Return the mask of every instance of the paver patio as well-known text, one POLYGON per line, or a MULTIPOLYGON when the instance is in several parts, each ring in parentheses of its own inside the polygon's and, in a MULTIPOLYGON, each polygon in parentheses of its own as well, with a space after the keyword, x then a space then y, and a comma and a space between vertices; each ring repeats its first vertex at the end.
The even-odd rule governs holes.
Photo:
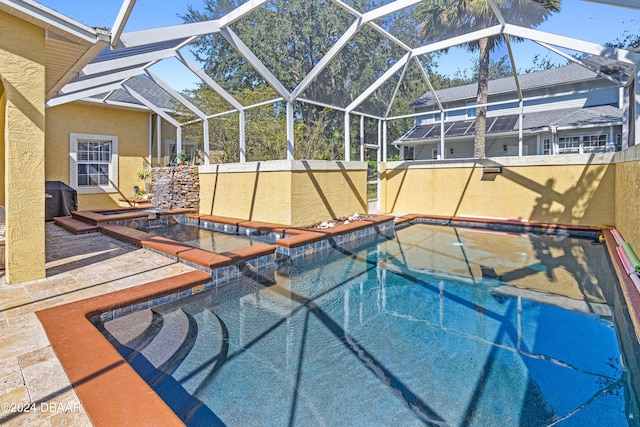
POLYGON ((0 426, 35 425, 65 425, 82 426, 91 424, 48 341, 46 334, 35 314, 38 310, 130 287, 194 270, 188 266, 172 261, 165 257, 97 233, 74 235, 51 223, 46 223, 46 264, 47 278, 13 285, 6 285, 3 271, 0 277, 0 396, 0 426))

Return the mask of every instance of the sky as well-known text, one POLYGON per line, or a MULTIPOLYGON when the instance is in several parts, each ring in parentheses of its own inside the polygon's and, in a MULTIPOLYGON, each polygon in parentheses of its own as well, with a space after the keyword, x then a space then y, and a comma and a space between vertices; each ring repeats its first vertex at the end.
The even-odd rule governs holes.
MULTIPOLYGON (((536 29, 601 44, 613 41, 623 36, 625 30, 640 32, 640 10, 609 6, 582 0, 561 0, 561 13, 553 15, 536 29)), ((178 16, 186 14, 188 5, 200 10, 204 9, 205 0, 190 0, 183 2, 172 0, 137 0, 132 13, 125 28, 125 32, 183 24, 182 19, 178 16)), ((83 1, 73 0, 37 0, 42 4, 88 26, 112 28, 122 3, 120 0, 83 1)), ((181 69, 177 72, 174 65, 160 63, 151 70, 177 89, 181 90, 190 87, 198 79, 187 71, 181 69)), ((524 69, 530 66, 532 57, 536 54, 545 55, 548 51, 531 42, 513 44, 514 55, 517 69, 524 69)), ((448 59, 442 59, 438 72, 452 74, 459 69, 463 70, 470 66, 472 59, 470 54, 453 49, 448 55, 448 59)), ((564 61, 561 57, 548 53, 549 58, 554 62, 564 61)))

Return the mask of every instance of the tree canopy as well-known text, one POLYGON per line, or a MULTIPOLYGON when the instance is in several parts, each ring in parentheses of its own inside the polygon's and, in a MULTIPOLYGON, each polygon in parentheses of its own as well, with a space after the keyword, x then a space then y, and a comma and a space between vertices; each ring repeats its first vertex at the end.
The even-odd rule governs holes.
MULTIPOLYGON (((344 131, 344 114, 321 105, 346 108, 407 52, 400 44, 379 33, 381 28, 406 43, 416 45, 443 39, 489 26, 494 23, 495 17, 488 3, 482 0, 434 0, 397 12, 393 16, 377 19, 375 25, 365 24, 302 92, 294 105, 294 130, 295 158, 338 159, 343 157, 344 131)), ((245 44, 288 91, 293 91, 356 20, 353 15, 329 0, 273 0, 231 24, 228 28, 245 44)), ((281 101, 269 103, 280 96, 225 38, 231 36, 225 31, 197 38, 189 47, 206 73, 245 106, 262 105, 246 110, 247 159, 280 159, 286 156, 286 129, 285 106, 281 101)), ((511 63, 504 57, 492 62, 488 53, 505 41, 499 36, 468 43, 467 48, 481 53, 474 69, 452 78, 439 74, 435 54, 422 56, 390 78, 355 109, 354 113, 379 117, 412 114, 411 104, 430 89, 424 78, 425 71, 429 74, 431 86, 435 89, 478 81, 478 120, 485 118, 488 80, 512 75, 511 63)), ((560 0, 495 0, 506 19, 518 25, 536 26, 559 8, 560 0)), ((210 139, 213 151, 222 151, 225 161, 238 161, 238 115, 224 115, 211 120, 210 139)), ((244 0, 205 0, 202 10, 190 6, 182 19, 188 23, 220 18, 243 4, 244 0)), ((225 111, 234 110, 205 84, 188 94, 194 103, 205 111, 225 111)), ((412 126, 413 120, 408 118, 389 122, 389 140, 395 139, 412 126)), ((348 6, 361 11, 367 11, 389 3, 384 0, 351 0, 348 6)), ((377 127, 375 121, 366 119, 364 133, 368 143, 376 143, 377 127)), ((360 125, 351 123, 352 153, 358 152, 360 125)), ((480 138, 484 145, 484 126, 476 126, 480 138)))
MULTIPOLYGON (((329 0, 274 0, 232 24, 230 28, 289 91, 294 89, 354 22, 355 17, 329 0)), ((344 108, 380 77, 389 67, 407 52, 368 25, 364 25, 302 94, 301 98, 344 108)), ((246 106, 278 97, 275 92, 263 89, 269 86, 256 70, 218 33, 199 38, 189 46, 207 74, 246 106), (263 96, 247 98, 251 91, 258 91, 263 96)), ((304 102, 296 102, 295 148, 300 158, 343 158, 344 115, 304 102)), ((187 23, 220 18, 244 2, 240 0, 206 0, 203 11, 191 6, 182 18, 187 23)), ((410 113, 409 104, 426 90, 423 75, 409 71, 396 95, 395 112, 410 113)), ((399 78, 375 91, 357 111, 380 115, 385 113, 396 89, 399 78)), ((415 38, 416 21, 410 11, 404 11, 401 19, 381 20, 378 24, 406 39, 415 38)), ((238 122, 224 118, 224 133, 218 124, 210 128, 212 145, 226 146, 225 150, 235 148, 233 144, 218 142, 237 134, 233 127, 238 122)), ((258 140, 267 139, 284 147, 282 133, 270 126, 262 129, 263 138, 247 139, 247 152, 258 140)), ((220 101, 209 88, 204 86, 190 94, 196 103, 220 101)), ((284 107, 277 103, 271 107, 260 107, 261 112, 270 109, 274 122, 284 130, 284 107)), ((357 10, 370 10, 384 4, 385 0, 355 0, 349 4, 357 10)), ((255 156, 266 159, 281 155, 280 150, 264 150, 256 148, 255 156)), ((391 125, 391 132, 403 132, 412 124, 410 119, 391 125)), ((225 157, 231 160, 237 157, 230 153, 225 157)), ((359 140, 354 133, 352 140, 359 140)), ((368 134, 375 133, 370 128, 368 134)))

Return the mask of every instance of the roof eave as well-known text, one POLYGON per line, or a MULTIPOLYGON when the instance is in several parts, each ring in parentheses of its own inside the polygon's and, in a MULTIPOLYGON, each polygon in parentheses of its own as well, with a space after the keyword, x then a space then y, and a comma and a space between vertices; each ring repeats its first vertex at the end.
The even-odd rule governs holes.
POLYGON ((110 41, 110 33, 108 30, 92 28, 85 25, 31 0, 0 0, 0 10, 45 29, 56 33, 68 39, 77 43, 95 44, 100 39, 106 37, 107 41, 110 41))

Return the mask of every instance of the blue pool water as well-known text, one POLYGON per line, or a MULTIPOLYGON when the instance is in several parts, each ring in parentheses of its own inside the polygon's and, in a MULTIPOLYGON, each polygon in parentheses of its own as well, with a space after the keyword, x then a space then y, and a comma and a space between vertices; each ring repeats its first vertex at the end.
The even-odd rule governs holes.
POLYGON ((148 234, 166 237, 189 245, 195 247, 214 252, 220 253, 260 243, 273 244, 276 240, 274 236, 256 234, 248 235, 227 233, 219 231, 215 231, 179 223, 161 227, 155 227, 145 230, 148 234))
POLYGON ((407 426, 418 425, 487 426, 637 426, 638 414, 632 376, 626 366, 633 361, 621 355, 621 342, 633 342, 625 328, 616 328, 615 320, 624 315, 603 246, 590 239, 567 236, 511 235, 466 229, 418 224, 396 231, 396 239, 379 241, 355 252, 334 251, 303 262, 284 264, 265 276, 249 278, 175 302, 106 322, 101 329, 141 375, 188 425, 407 426))

